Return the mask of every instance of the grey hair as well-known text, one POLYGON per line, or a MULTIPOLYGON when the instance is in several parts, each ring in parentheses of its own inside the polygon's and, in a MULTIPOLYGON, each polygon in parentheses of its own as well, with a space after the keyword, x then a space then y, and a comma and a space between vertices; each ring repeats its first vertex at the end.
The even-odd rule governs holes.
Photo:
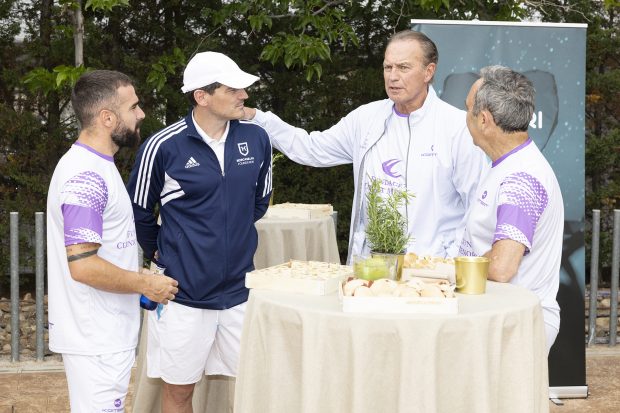
POLYGON ((522 74, 503 66, 496 65, 482 68, 480 72, 482 82, 474 98, 472 113, 477 116, 482 110, 488 110, 493 117, 494 121, 502 131, 507 133, 516 132, 527 132, 535 107, 535 90, 531 81, 522 74))
POLYGON ((90 127, 98 113, 103 109, 117 111, 118 98, 117 91, 120 87, 127 86, 133 86, 133 82, 131 78, 125 74, 117 71, 107 70, 95 70, 83 74, 77 81, 72 91, 71 100, 73 109, 77 119, 82 129, 90 127))

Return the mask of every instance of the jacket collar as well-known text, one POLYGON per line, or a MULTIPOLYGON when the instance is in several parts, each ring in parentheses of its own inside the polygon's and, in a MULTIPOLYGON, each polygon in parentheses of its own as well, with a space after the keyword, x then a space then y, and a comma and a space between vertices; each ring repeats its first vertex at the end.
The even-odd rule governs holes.
MULTIPOLYGON (((193 108, 190 108, 188 113, 185 118, 185 122, 187 126, 186 132, 186 136, 203 141, 201 136, 196 129, 192 116, 193 108)), ((239 124, 239 120, 230 120, 230 123, 228 135, 230 137, 233 131, 239 124)))
MULTIPOLYGON (((383 135, 387 127, 387 121, 392 114, 394 109, 394 102, 390 99, 385 99, 377 110, 377 115, 368 127, 368 133, 362 138, 361 153, 364 155, 383 135)), ((430 109, 429 109, 434 103, 437 98, 437 96, 432 85, 429 85, 428 93, 422 107, 410 114, 411 122, 416 123, 420 121, 430 109)))

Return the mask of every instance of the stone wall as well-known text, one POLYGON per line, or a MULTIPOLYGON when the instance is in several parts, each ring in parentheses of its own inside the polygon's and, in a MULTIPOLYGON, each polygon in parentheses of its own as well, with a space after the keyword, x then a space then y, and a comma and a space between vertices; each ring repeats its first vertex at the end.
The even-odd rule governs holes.
MULTIPOLYGON (((35 300, 31 293, 26 293, 20 301, 19 328, 20 326, 20 360, 36 359, 36 307, 35 300)), ((12 335, 11 316, 11 302, 9 298, 2 297, 0 300, 0 356, 11 356, 11 339, 12 335)), ((44 356, 48 356, 52 355, 48 347, 47 310, 47 295, 44 296, 44 356)))

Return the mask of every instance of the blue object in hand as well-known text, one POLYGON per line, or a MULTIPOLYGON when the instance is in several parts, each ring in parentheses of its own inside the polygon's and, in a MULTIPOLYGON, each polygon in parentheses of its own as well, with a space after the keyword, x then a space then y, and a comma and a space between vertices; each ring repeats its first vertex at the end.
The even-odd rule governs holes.
MULTIPOLYGON (((151 311, 156 309, 158 305, 158 303, 149 299, 149 298, 141 294, 140 299, 140 307, 146 310, 147 310, 151 311)), ((156 264, 154 264, 154 273, 157 274, 164 274, 165 268, 160 266, 156 264)))
POLYGON ((156 309, 158 304, 158 303, 151 300, 142 294, 140 297, 140 307, 146 310, 147 310, 151 311, 156 309))

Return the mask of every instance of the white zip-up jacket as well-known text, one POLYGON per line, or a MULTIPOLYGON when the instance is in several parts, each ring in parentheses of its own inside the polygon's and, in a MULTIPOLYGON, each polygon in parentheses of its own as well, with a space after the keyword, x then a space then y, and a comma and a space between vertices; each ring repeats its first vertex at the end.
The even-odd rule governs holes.
MULTIPOLYGON (((466 125, 466 112, 452 106, 438 98, 433 88, 429 86, 428 95, 422 107, 409 115, 409 129, 410 151, 401 158, 407 158, 407 189, 416 196, 407 209, 408 230, 413 239, 406 251, 420 255, 453 256, 457 254, 466 211, 471 201, 475 199, 476 189, 482 173, 489 165, 486 155, 474 145, 466 125)), ((351 262, 353 255, 366 255, 369 251, 365 231, 366 223, 362 209, 367 179, 366 166, 367 155, 371 147, 384 135, 390 116, 396 116, 393 111, 394 103, 390 98, 365 104, 354 110, 329 129, 309 133, 302 129, 291 126, 272 113, 257 110, 253 120, 267 131, 274 146, 292 160, 303 165, 322 167, 353 163, 355 192, 352 207, 348 257, 347 262, 351 262)))

